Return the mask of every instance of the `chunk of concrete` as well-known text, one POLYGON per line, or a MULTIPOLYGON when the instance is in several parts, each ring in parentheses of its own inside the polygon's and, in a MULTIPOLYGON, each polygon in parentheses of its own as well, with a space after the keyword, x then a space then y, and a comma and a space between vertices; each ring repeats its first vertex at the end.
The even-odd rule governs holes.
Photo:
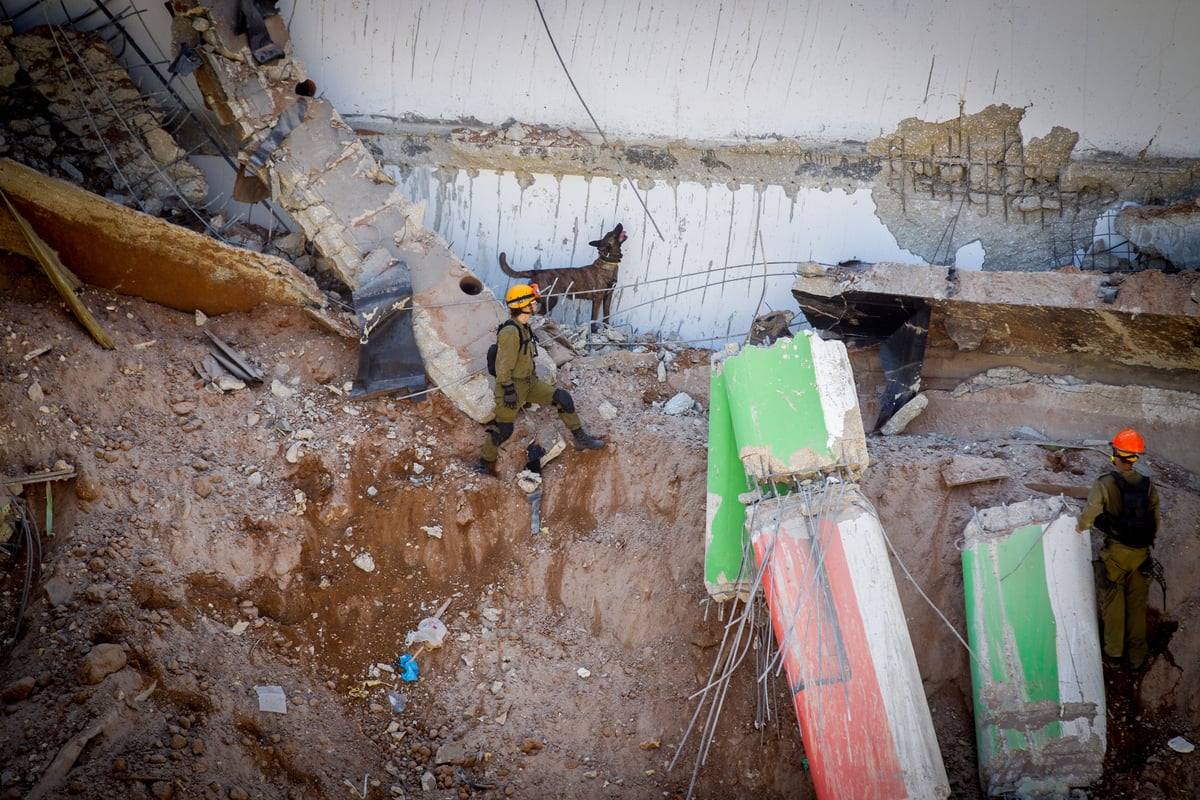
POLYGON ((897 411, 880 429, 880 433, 886 436, 901 434, 908 425, 922 413, 928 405, 929 401, 927 396, 923 393, 916 396, 897 411))
POLYGON ((954 456, 949 463, 942 468, 941 474, 946 485, 952 487, 1007 478, 1009 474, 1006 463, 1003 459, 978 457, 960 454, 954 456))

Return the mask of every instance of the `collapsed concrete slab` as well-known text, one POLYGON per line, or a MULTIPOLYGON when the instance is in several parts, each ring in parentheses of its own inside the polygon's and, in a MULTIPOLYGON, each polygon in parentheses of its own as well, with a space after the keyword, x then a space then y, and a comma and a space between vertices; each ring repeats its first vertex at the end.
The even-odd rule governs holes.
POLYGON ((1200 199, 1193 199, 1167 206, 1143 206, 1131 205, 1124 208, 1117 214, 1115 222, 1116 231, 1130 240, 1139 251, 1162 259, 1177 269, 1200 269, 1200 199))
POLYGON ((6 88, 6 114, 15 118, 4 123, 15 136, 5 142, 5 152, 16 160, 39 165, 50 165, 106 197, 157 216, 166 209, 178 209, 204 204, 210 188, 202 171, 188 160, 188 152, 176 142, 169 130, 178 131, 178 122, 162 109, 154 96, 142 94, 99 31, 83 32, 60 27, 38 26, 15 36, 11 27, 0 26, 0 85, 6 88), (24 120, 19 122, 23 103, 30 103, 24 120), (17 80, 17 66, 24 74, 24 80, 17 80))
POLYGON ((1004 479, 1009 477, 1007 465, 1003 459, 993 458, 987 458, 957 454, 941 470, 943 480, 948 487, 961 486, 981 482, 1004 479))
MULTIPOLYGON (((1070 268, 1055 272, 966 272, 943 266, 886 263, 830 268, 810 262, 801 264, 792 292, 809 321, 817 328, 851 339, 894 329, 900 318, 927 304, 931 309, 925 376, 932 359, 936 365, 965 352, 987 357, 972 360, 977 364, 1018 356, 1054 365, 1072 361, 1092 368, 1072 370, 1079 376, 1108 375, 1116 368, 1158 373, 1164 385, 1200 382, 1200 271, 1173 275, 1152 271, 1120 275, 1086 273, 1070 268)), ((981 371, 974 367, 955 378, 981 371)))
MULTIPOLYGON (((42 239, 54 249, 62 263, 85 283, 140 297, 165 306, 189 312, 199 310, 211 315, 250 310, 262 303, 301 307, 327 327, 344 335, 353 334, 353 324, 342 315, 327 308, 327 300, 314 281, 283 259, 239 248, 101 198, 74 185, 41 174, 7 159, 0 161, 0 188, 42 239)), ((35 257, 17 223, 5 208, 0 207, 0 248, 31 259, 35 257)))
POLYGON ((949 391, 931 389, 921 395, 929 400, 924 413, 905 430, 917 434, 934 432, 983 439, 1009 435, 1023 427, 1044 437, 1080 441, 1109 436, 1114 432, 1132 426, 1146 435, 1148 450, 1144 465, 1166 460, 1192 471, 1200 471, 1200 393, 1135 385, 1122 386, 1083 381, 1067 376, 1039 376, 1013 369, 981 374, 949 391))
POLYGON ((492 392, 482 363, 495 329, 505 314, 491 292, 452 251, 444 238, 422 224, 424 208, 403 196, 362 141, 307 79, 303 63, 293 56, 287 30, 277 14, 265 18, 266 31, 283 54, 259 64, 246 34, 235 34, 237 2, 227 1, 195 6, 178 15, 173 30, 177 43, 195 48, 204 65, 194 74, 207 103, 235 133, 233 148, 242 151, 241 162, 269 185, 275 201, 286 209, 352 292, 368 284, 378 287, 389 271, 401 264, 398 283, 412 285, 414 314, 405 310, 428 375, 455 405, 477 421, 487 421, 493 409, 492 392))
MULTIPOLYGON (((1067 269, 1055 272, 959 272, 949 267, 882 263, 826 267, 812 262, 800 264, 792 292, 809 322, 830 336, 846 339, 861 393, 882 398, 874 402, 882 408, 891 376, 881 362, 880 345, 922 311, 928 310, 928 328, 917 379, 903 387, 912 392, 929 392, 930 405, 911 429, 919 433, 946 419, 933 391, 952 392, 960 382, 993 369, 1020 369, 1031 375, 1071 375, 1070 382, 1102 385, 1115 389, 1117 385, 1190 393, 1200 386, 1200 271, 1171 274, 1155 271, 1110 275, 1067 269)), ((1082 394, 1061 407, 1079 413, 1070 428, 1086 427, 1092 439, 1123 414, 1113 431, 1151 416, 1162 416, 1155 407, 1128 402, 1109 408, 1100 394, 1086 405, 1082 394)), ((1002 429, 1043 422, 1027 418, 1017 425, 990 410, 977 423, 1002 429)), ((1195 398, 1187 398, 1170 430, 1187 424, 1195 398)), ((1183 456, 1181 447, 1172 447, 1173 457, 1183 456)), ((871 413, 871 403, 863 400, 864 414, 871 413)), ((1050 435, 1067 436, 1065 429, 1050 435)))

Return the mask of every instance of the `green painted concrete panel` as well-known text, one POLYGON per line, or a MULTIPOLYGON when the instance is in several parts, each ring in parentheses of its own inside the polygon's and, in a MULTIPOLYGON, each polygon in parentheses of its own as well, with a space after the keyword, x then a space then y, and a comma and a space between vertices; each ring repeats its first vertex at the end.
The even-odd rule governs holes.
POLYGON ((968 640, 975 655, 971 665, 978 759, 985 773, 992 762, 1000 762, 1013 752, 1040 753, 1051 742, 1064 734, 1057 720, 1034 728, 1017 716, 1009 726, 996 722, 1009 716, 987 706, 989 695, 1005 696, 1009 705, 1018 697, 1020 706, 1031 709, 1045 700, 1060 705, 1056 622, 1047 586, 1047 571, 1041 539, 1046 525, 1032 524, 1016 528, 1007 536, 978 541, 963 550, 962 557, 968 640))
POLYGON ((1047 587, 1047 575, 1041 538, 1045 525, 1036 524, 1018 528, 999 545, 998 563, 1002 582, 1006 616, 1011 622, 1024 679, 1025 695, 1030 702, 1045 700, 1059 702, 1059 682, 1056 641, 1057 633, 1055 618, 1047 587))
POLYGON ((710 377, 707 485, 708 496, 706 517, 705 584, 710 596, 721 601, 731 599, 743 590, 737 583, 743 564, 743 535, 747 509, 737 496, 749 488, 743 464, 738 456, 722 364, 714 364, 710 377))
POLYGON ((769 348, 748 347, 725 362, 726 387, 738 452, 753 474, 779 474, 790 471, 794 467, 809 468, 813 471, 836 465, 837 459, 831 448, 831 438, 827 427, 812 356, 811 336, 799 335, 791 339, 781 339, 769 348), (769 466, 757 467, 760 462, 769 466))

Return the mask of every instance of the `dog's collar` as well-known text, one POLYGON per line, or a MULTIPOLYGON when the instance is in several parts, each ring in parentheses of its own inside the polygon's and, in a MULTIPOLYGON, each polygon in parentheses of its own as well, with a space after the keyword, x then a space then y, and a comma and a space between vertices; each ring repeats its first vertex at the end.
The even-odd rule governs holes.
POLYGON ((602 262, 610 265, 619 264, 620 258, 614 260, 601 257, 600 260, 602 262))

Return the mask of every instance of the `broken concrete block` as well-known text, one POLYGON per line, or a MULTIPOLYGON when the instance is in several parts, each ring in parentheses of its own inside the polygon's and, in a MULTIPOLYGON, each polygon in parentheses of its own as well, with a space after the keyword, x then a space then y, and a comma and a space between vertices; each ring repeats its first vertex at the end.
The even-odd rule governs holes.
POLYGON ((950 463, 942 468, 942 477, 947 486, 952 487, 993 480, 999 480, 1009 477, 1007 465, 1003 459, 977 457, 965 455, 956 455, 951 459, 950 463))
POLYGON ((769 348, 749 347, 718 365, 723 372, 737 450, 748 474, 761 481, 785 475, 798 476, 848 468, 853 472, 865 469, 869 463, 864 429, 848 355, 844 343, 821 339, 811 330, 791 338, 780 339, 769 348))
POLYGON ((923 393, 916 396, 897 411, 880 429, 881 434, 887 436, 902 433, 907 426, 923 412, 928 405, 928 397, 923 393))
POLYGON ((1103 680, 1089 536, 1075 533, 1073 510, 1061 499, 1038 499, 980 511, 965 528, 962 561, 972 677, 980 775, 987 796, 1066 796, 1071 788, 1086 786, 1101 778, 1107 739, 1105 686, 1103 680))

